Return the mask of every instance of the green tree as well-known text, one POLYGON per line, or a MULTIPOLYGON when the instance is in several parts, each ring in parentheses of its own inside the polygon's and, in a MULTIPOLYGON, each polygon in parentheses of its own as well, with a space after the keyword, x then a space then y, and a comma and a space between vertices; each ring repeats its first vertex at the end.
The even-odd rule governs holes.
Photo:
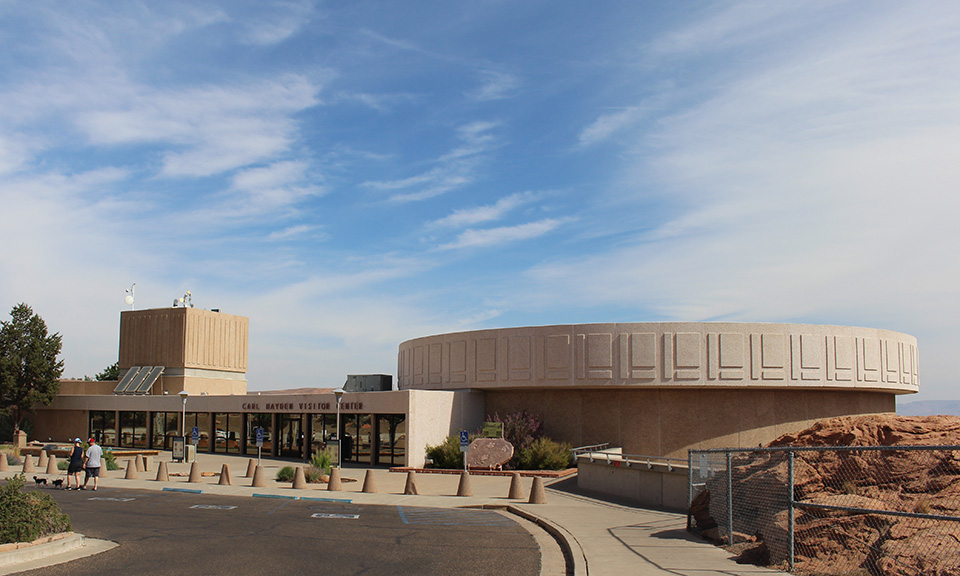
POLYGON ((26 413, 32 413, 34 404, 49 405, 59 390, 59 380, 63 371, 63 361, 57 358, 61 350, 62 338, 59 332, 49 336, 45 321, 26 304, 20 303, 12 308, 10 321, 0 322, 0 412, 10 416, 14 425, 14 432, 18 431, 26 413))
POLYGON ((108 381, 119 380, 119 369, 118 362, 115 363, 105 368, 102 372, 98 373, 95 377, 97 381, 108 381))

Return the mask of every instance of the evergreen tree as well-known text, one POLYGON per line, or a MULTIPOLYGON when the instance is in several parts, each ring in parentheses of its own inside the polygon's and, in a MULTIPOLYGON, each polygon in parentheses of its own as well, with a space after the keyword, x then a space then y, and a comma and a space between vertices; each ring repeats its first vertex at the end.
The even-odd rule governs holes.
POLYGON ((95 378, 98 381, 111 381, 119 379, 119 370, 118 363, 115 363, 105 368, 102 372, 101 372, 96 375, 95 378))
POLYGON ((33 412, 34 404, 48 405, 58 393, 59 379, 63 371, 63 361, 57 359, 62 347, 62 336, 58 333, 49 336, 45 321, 26 304, 20 303, 11 310, 11 321, 0 322, 0 412, 9 415, 17 432, 25 415, 33 412))

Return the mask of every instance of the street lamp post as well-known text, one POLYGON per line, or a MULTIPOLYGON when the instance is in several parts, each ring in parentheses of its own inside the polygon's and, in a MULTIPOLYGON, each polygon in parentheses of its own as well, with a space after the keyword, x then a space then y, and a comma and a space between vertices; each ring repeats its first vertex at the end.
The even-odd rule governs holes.
POLYGON ((340 410, 342 397, 345 392, 343 388, 338 388, 333 391, 336 399, 337 409, 337 415, 336 424, 338 448, 338 460, 337 467, 342 469, 342 454, 343 444, 341 435, 340 420, 340 410))
POLYGON ((181 390, 178 394, 182 400, 182 406, 181 429, 181 436, 185 438, 185 409, 187 398, 189 394, 186 390, 181 390))

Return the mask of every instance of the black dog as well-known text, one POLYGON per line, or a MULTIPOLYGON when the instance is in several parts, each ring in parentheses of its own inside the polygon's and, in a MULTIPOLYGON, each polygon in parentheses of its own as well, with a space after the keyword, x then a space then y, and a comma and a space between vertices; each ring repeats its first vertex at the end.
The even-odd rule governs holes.
POLYGON ((63 481, 63 479, 56 479, 51 482, 54 487, 58 489, 62 489, 63 481))
POLYGON ((46 485, 48 481, 44 478, 39 478, 35 476, 34 477, 33 477, 35 481, 36 485, 37 486, 46 485))

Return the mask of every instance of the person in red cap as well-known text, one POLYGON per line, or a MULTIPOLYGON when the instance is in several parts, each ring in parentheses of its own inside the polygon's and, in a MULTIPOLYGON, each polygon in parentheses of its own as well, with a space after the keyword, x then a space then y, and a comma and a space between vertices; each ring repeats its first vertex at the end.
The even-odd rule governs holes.
POLYGON ((89 447, 85 454, 84 462, 85 478, 83 486, 79 488, 84 491, 91 476, 94 478, 93 492, 98 489, 98 481, 102 459, 102 449, 96 443, 94 438, 89 438, 89 447))

